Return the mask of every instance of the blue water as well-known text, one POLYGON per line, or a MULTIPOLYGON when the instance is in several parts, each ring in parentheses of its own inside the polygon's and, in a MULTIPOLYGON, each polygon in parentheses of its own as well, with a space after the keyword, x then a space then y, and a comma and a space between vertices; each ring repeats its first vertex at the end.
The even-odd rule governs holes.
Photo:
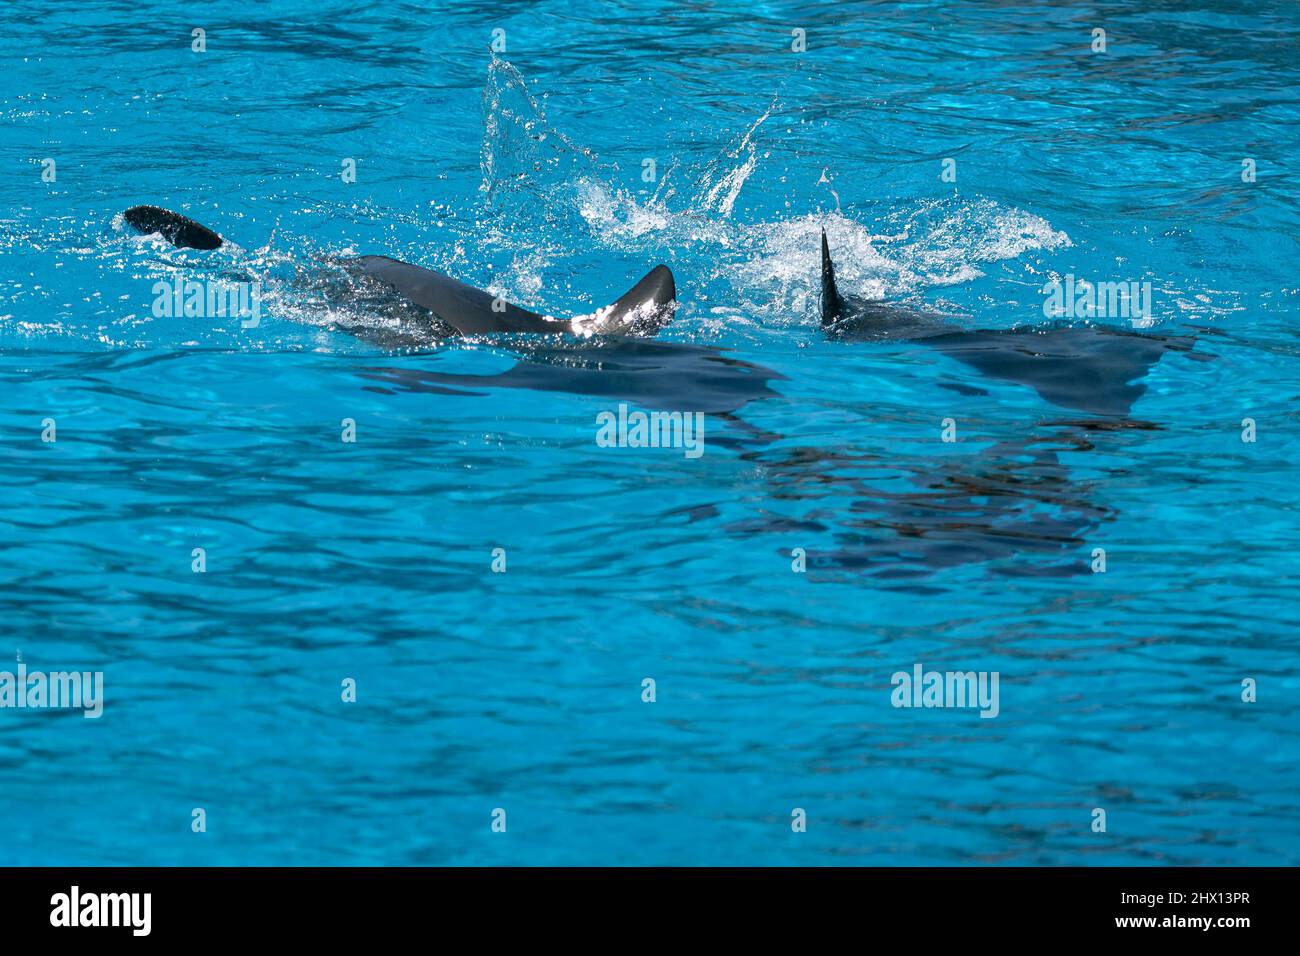
POLYGON ((556 2, 361 5, 349 2, 61 4, 15 0, 0 7, 0 614, 11 666, 103 671, 105 712, 0 709, 0 864, 1287 864, 1300 862, 1299 681, 1295 616, 1300 345, 1295 332, 1300 9, 1290 2, 696 4, 556 2), (917 343, 828 341, 818 326, 818 235, 827 228, 843 292, 913 303, 983 330, 1043 323, 1043 283, 1064 276, 1152 283, 1146 331, 1196 340, 1154 365, 1128 415, 1088 416, 917 343), (389 315, 328 297, 301 276, 318 255, 380 252, 443 271, 542 311, 577 314, 611 301, 658 261, 673 268, 681 307, 655 343, 394 342, 389 315), (154 282, 254 274, 263 282, 262 323, 153 316, 154 282), (706 454, 597 446, 595 416, 618 407, 705 412, 706 454), (1000 674, 1000 713, 892 707, 890 675, 915 666, 1000 674), (180 251, 126 229, 117 214, 136 202, 181 209, 239 245, 214 252, 180 251))

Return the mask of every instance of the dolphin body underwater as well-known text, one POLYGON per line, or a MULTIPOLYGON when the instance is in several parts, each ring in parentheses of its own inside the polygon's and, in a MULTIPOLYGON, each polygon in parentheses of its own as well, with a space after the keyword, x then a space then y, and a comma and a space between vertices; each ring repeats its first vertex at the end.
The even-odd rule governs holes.
POLYGON ((896 307, 881 300, 866 300, 842 296, 836 286, 828 241, 824 229, 821 236, 821 324, 828 337, 842 340, 912 342, 923 344, 970 366, 987 377, 1026 385, 1051 404, 1099 415, 1125 416, 1146 388, 1140 381, 1167 351, 1189 352, 1195 342, 1191 337, 1164 336, 1093 325, 1022 326, 1009 329, 967 330, 936 314, 896 307))
MULTIPOLYGON (((335 257, 329 261, 342 266, 354 277, 373 280, 399 294, 405 301, 426 312, 432 329, 465 336, 499 333, 515 333, 575 336, 652 334, 671 319, 675 305, 675 285, 671 271, 662 264, 655 267, 614 303, 590 314, 560 320, 524 309, 438 272, 384 256, 335 257)), ((158 234, 177 247, 212 251, 226 243, 221 236, 184 215, 155 206, 141 205, 129 208, 122 214, 125 221, 143 234, 158 234)))

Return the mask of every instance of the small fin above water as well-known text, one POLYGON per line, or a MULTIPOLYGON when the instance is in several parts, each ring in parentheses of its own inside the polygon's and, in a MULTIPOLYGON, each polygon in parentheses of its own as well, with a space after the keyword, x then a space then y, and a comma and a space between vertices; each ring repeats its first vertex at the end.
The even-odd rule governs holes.
POLYGON ((832 325, 839 319, 842 309, 842 303, 835 284, 833 263, 830 255, 827 237, 823 228, 821 234, 821 322, 824 327, 832 325))
POLYGON ((170 210, 150 205, 139 205, 128 208, 123 214, 124 220, 143 234, 159 234, 177 248, 191 248, 206 250, 219 248, 224 242, 221 236, 190 218, 170 210))
POLYGON ((661 263, 656 266, 614 303, 589 315, 575 317, 571 323, 573 333, 580 335, 653 335, 673 318, 676 296, 675 283, 671 270, 661 263))

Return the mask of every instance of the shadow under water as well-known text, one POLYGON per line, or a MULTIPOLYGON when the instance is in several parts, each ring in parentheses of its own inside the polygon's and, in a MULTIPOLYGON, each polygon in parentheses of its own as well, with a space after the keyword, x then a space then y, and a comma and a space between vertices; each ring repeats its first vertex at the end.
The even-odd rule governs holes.
MULTIPOLYGON (((766 367, 732 357, 713 347, 631 338, 589 346, 552 346, 516 351, 516 365, 497 374, 458 374, 373 365, 360 370, 372 391, 481 396, 498 387, 605 397, 654 410, 702 412, 724 419, 739 435, 714 441, 759 465, 766 484, 763 513, 722 524, 724 532, 738 537, 780 537, 780 549, 790 548, 792 532, 810 542, 829 535, 833 545, 806 548, 809 572, 866 574, 883 579, 919 579, 958 565, 996 563, 993 573, 1023 576, 1064 576, 1088 571, 1087 543, 1093 532, 1116 512, 1093 500, 1094 486, 1074 479, 1059 453, 1091 451, 1099 435, 1132 429, 1153 430, 1157 425, 1120 416, 1044 422, 1040 434, 994 443, 972 455, 903 457, 854 449, 774 446, 786 437, 754 427, 734 414, 751 402, 780 395, 768 384, 785 376, 766 367)), ((731 506, 706 503, 670 512, 665 518, 688 514, 691 521, 719 520, 731 506)))
POLYGON ((1094 486, 1074 479, 1058 454, 1061 450, 1086 451, 1092 448, 1086 422, 1025 439, 1000 442, 963 458, 910 458, 816 448, 783 449, 779 457, 752 452, 773 487, 770 497, 774 508, 787 504, 797 519, 769 513, 760 518, 728 523, 727 531, 741 536, 779 535, 786 554, 795 531, 806 543, 829 536, 833 543, 825 547, 804 546, 809 573, 858 572, 884 579, 918 579, 958 565, 997 563, 993 572, 1018 576, 1067 576, 1089 570, 1083 550, 1091 534, 1117 512, 1093 500, 1094 486))
POLYGON ((517 354, 518 364, 503 372, 489 375, 456 374, 387 367, 365 367, 362 377, 384 384, 370 387, 377 391, 431 392, 456 395, 483 395, 475 389, 512 388, 606 397, 639 404, 647 409, 705 413, 727 417, 752 401, 778 395, 767 382, 786 378, 770 368, 734 358, 717 348, 630 337, 590 346, 529 348, 517 354))

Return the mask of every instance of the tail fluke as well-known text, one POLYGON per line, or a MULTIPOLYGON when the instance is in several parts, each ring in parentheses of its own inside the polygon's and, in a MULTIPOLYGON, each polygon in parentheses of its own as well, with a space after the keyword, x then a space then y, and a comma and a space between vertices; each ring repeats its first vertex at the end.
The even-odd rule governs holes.
POLYGON ((840 318, 842 305, 834 280, 834 271, 825 230, 823 229, 821 235, 821 321, 823 326, 831 326, 840 318))
POLYGON ((125 221, 140 232, 147 234, 158 233, 178 248, 193 248, 203 250, 216 249, 224 243, 222 237, 193 220, 176 212, 150 205, 139 205, 127 209, 123 214, 125 221))

